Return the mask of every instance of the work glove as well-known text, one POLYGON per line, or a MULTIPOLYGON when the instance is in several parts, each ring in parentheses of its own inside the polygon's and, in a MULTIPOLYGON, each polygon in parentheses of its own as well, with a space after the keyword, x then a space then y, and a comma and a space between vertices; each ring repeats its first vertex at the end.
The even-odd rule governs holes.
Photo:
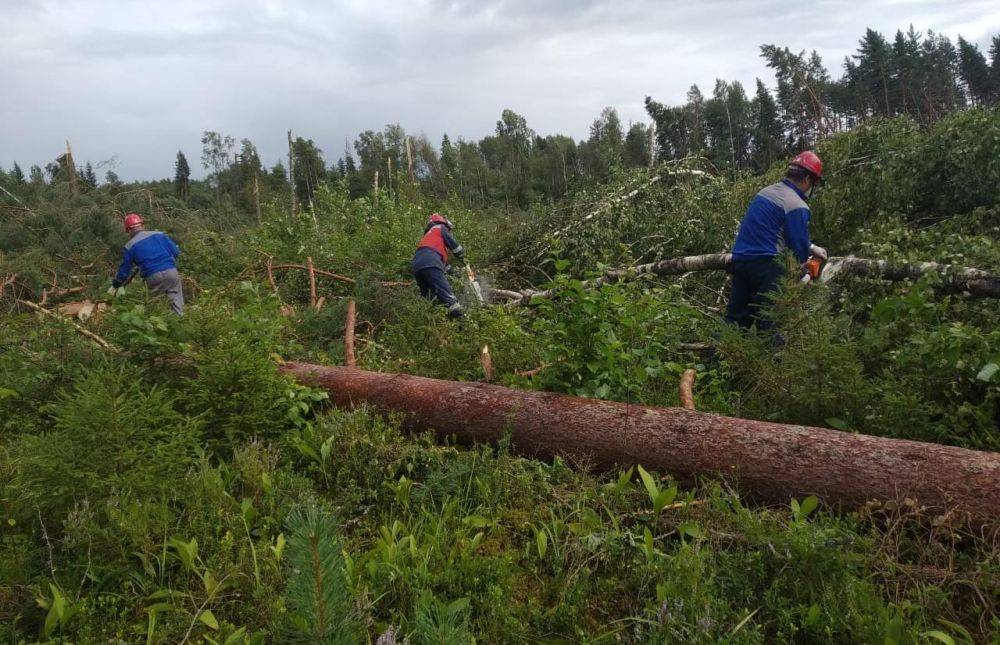
POLYGON ((112 286, 108 288, 107 293, 109 296, 116 297, 120 297, 125 294, 125 290, 124 286, 118 287, 112 286))
POLYGON ((828 259, 828 254, 826 250, 822 247, 812 244, 809 250, 811 255, 815 256, 819 258, 825 263, 828 259))
POLYGON ((107 294, 110 296, 115 296, 116 291, 116 287, 112 286, 109 286, 107 290, 107 294))
POLYGON ((460 246, 453 250, 453 254, 460 260, 465 260, 465 252, 463 247, 460 246))
POLYGON ((450 264, 445 266, 445 273, 449 275, 454 275, 456 272, 455 267, 451 265, 450 264))

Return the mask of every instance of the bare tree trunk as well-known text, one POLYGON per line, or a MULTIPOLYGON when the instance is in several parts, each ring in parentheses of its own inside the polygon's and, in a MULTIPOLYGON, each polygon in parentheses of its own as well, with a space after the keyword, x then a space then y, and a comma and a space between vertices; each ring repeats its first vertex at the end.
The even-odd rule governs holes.
POLYGON ((306 267, 309 281, 310 295, 310 305, 315 309, 317 300, 316 281, 316 275, 311 255, 306 260, 306 267))
POLYGON ((255 208, 258 226, 262 224, 262 216, 260 200, 259 185, 259 176, 257 172, 255 172, 254 179, 254 192, 255 208))
POLYGON ((411 137, 407 136, 406 141, 407 167, 408 177, 411 182, 415 181, 415 176, 412 150, 411 137))
POLYGON ((696 410, 695 406, 693 392, 693 388, 696 377, 696 371, 693 369, 686 369, 683 374, 679 384, 679 396, 682 408, 689 410, 696 410))
POLYGON ((649 148, 650 154, 649 167, 653 168, 656 162, 656 141, 655 137, 656 131, 656 122, 652 121, 649 130, 649 148))
POLYGON ((64 160, 64 166, 67 171, 67 176, 70 186, 71 194, 74 198, 78 196, 77 174, 76 173, 75 161, 73 158, 70 142, 66 139, 66 152, 64 160))
POLYGON ((485 381, 490 382, 494 379, 494 369, 491 355, 489 349, 488 344, 485 344, 482 348, 480 354, 480 362, 483 369, 485 381))
POLYGON ((291 192, 291 215, 293 219, 298 209, 296 190, 295 186, 294 163, 294 155, 291 129, 287 133, 288 147, 289 169, 289 180, 291 192))
POLYGON ((349 298, 347 306, 344 341, 345 361, 345 365, 352 368, 356 366, 356 360, 354 348, 355 342, 356 310, 356 303, 354 298, 349 298))
MULTIPOLYGON (((892 263, 882 260, 848 257, 831 257, 824 271, 823 281, 832 281, 842 275, 868 276, 891 281, 915 280, 927 275, 938 275, 941 279, 941 287, 953 292, 964 292, 974 296, 1000 298, 1000 276, 979 269, 928 262, 904 263, 892 263)), ((642 265, 607 270, 603 276, 583 283, 586 288, 598 288, 604 284, 634 279, 647 274, 653 274, 661 276, 676 275, 695 271, 726 270, 731 261, 731 254, 719 253, 668 259, 642 265)), ((557 290, 551 289, 542 291, 530 290, 515 291, 495 289, 490 292, 494 301, 508 301, 518 304, 527 304, 535 298, 547 298, 555 295, 557 290)))
POLYGON ((462 383, 398 374, 384 374, 347 368, 288 363, 278 368, 305 384, 326 389, 334 404, 346 407, 371 406, 385 414, 402 414, 403 427, 418 432, 433 429, 440 438, 454 437, 462 443, 496 442, 509 432, 515 446, 526 455, 544 458, 560 455, 585 466, 611 470, 637 464, 676 476, 687 484, 706 474, 735 476, 741 489, 758 499, 781 503, 813 493, 844 508, 858 508, 873 500, 887 502, 909 497, 937 513, 953 510, 980 523, 996 523, 1000 499, 1000 454, 904 440, 883 438, 819 428, 747 420, 676 408, 658 408, 542 392, 516 390, 483 383, 462 383))

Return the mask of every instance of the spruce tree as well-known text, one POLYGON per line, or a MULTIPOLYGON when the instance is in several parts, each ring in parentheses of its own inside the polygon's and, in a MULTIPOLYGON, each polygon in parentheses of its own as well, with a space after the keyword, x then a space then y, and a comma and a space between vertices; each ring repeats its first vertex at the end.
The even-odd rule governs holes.
POLYGON ((91 188, 96 188, 98 181, 94 170, 92 164, 88 161, 85 166, 83 174, 83 181, 91 188))
POLYGON ((174 185, 177 195, 182 199, 187 200, 190 194, 190 168, 187 160, 182 151, 178 150, 175 163, 175 170, 174 185))
POLYGON ((10 174, 11 179, 17 184, 25 184, 25 176, 22 169, 16 161, 14 164, 10 174))

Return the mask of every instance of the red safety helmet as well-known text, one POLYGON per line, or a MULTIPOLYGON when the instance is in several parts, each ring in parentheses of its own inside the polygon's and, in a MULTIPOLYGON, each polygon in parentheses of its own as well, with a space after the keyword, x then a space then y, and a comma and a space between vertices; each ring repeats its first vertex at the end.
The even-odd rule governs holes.
POLYGON ((123 225, 126 232, 135 227, 143 225, 143 221, 140 215, 134 213, 130 213, 125 216, 123 221, 123 225))
POLYGON ((453 224, 447 218, 443 216, 438 213, 433 213, 430 217, 430 223, 435 224, 442 224, 446 226, 450 229, 453 229, 453 224))
POLYGON ((821 159, 815 152, 806 150, 800 153, 790 161, 790 165, 799 167, 805 170, 814 176, 817 180, 822 179, 823 173, 823 163, 821 159))

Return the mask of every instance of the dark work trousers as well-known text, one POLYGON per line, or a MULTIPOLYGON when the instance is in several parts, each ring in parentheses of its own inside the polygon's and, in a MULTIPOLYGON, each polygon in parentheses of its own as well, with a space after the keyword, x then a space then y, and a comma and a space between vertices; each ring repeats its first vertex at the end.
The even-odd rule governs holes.
POLYGON ((459 318, 463 316, 462 307, 455 296, 443 270, 437 267, 426 267, 415 271, 414 275, 422 296, 430 300, 439 302, 447 308, 449 317, 459 318))
POLYGON ((175 268, 171 268, 149 275, 144 279, 148 288, 159 294, 164 294, 170 299, 172 311, 179 316, 183 315, 184 301, 181 277, 175 268))
POLYGON ((732 281, 730 297, 727 310, 726 320, 746 329, 755 324, 758 331, 768 331, 774 327, 774 323, 766 317, 761 315, 761 308, 770 304, 771 297, 778 290, 781 280, 785 273, 785 269, 777 257, 764 257, 760 258, 732 260, 732 281))

